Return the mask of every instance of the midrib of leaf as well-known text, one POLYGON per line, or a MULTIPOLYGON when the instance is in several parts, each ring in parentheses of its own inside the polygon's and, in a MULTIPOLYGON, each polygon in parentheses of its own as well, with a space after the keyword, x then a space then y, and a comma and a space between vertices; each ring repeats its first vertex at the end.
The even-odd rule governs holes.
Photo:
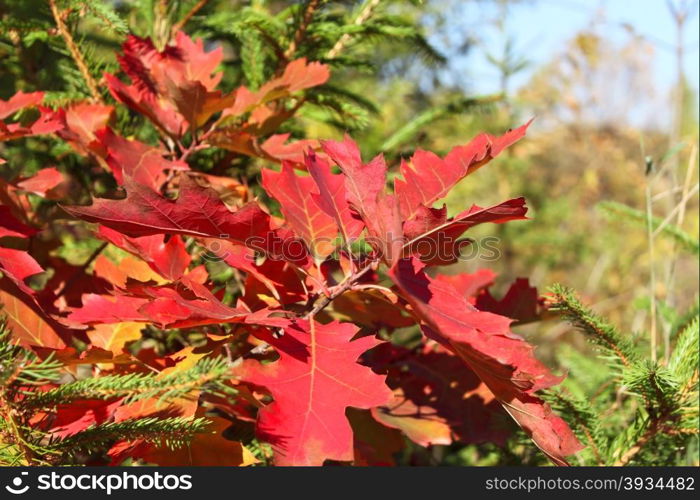
MULTIPOLYGON (((309 375, 309 395, 307 405, 307 409, 304 416, 304 420, 300 434, 303 440, 309 420, 309 416, 313 413, 313 402, 315 383, 316 359, 316 338, 314 317, 310 317, 310 324, 309 332, 310 336, 310 346, 311 365, 309 375)), ((296 450, 294 457, 295 460, 300 450, 296 450)))
POLYGON ((2 311, 4 311, 12 318, 14 322, 24 330, 31 339, 35 341, 37 345, 41 346, 43 345, 42 338, 42 331, 46 325, 41 319, 37 323, 37 335, 35 335, 29 327, 22 322, 17 305, 18 305, 19 299, 12 297, 12 310, 9 309, 6 304, 2 311))
POLYGON ((408 242, 404 244, 402 248, 408 248, 414 243, 430 235, 448 227, 454 224, 458 224, 462 223, 466 225, 467 223, 462 221, 468 218, 485 212, 494 207, 487 207, 477 211, 466 214, 463 218, 457 219, 449 220, 442 224, 412 239, 408 242))

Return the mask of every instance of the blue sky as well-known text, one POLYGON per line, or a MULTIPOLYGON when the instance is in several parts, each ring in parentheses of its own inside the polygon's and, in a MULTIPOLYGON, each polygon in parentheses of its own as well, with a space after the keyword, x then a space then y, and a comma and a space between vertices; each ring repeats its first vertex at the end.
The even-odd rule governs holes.
MULTIPOLYGON (((592 19, 603 10, 605 15, 604 34, 614 41, 621 42, 630 37, 623 25, 630 25, 635 32, 653 44, 654 48, 653 60, 649 62, 653 72, 655 83, 660 95, 666 95, 675 81, 676 61, 674 50, 676 30, 665 0, 535 0, 510 6, 506 22, 506 30, 514 39, 518 51, 526 53, 532 63, 531 70, 550 60, 555 55, 563 50, 565 42, 580 30, 590 25, 592 19)), ((457 15, 448 21, 449 25, 437 30, 451 37, 450 32, 459 40, 459 33, 477 32, 485 46, 498 46, 500 36, 497 30, 484 23, 484 19, 493 19, 498 16, 498 8, 491 2, 481 2, 452 0, 457 15)), ((485 59, 484 52, 478 46, 467 56, 456 61, 458 67, 468 63, 470 79, 467 88, 476 93, 490 93, 498 90, 498 75, 485 59)), ((691 85, 697 90, 699 86, 700 72, 698 47, 699 29, 698 1, 690 0, 694 12, 685 27, 685 53, 684 68, 691 85)), ((528 82, 530 72, 526 71, 512 80, 515 88, 528 82)), ((676 3, 683 0, 670 0, 676 3)))

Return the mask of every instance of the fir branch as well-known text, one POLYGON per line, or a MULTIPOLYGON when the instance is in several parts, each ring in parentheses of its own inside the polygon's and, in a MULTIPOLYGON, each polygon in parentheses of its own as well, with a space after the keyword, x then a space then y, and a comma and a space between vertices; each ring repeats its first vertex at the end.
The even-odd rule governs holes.
POLYGON ((627 367, 638 358, 630 342, 622 337, 616 328, 581 303, 572 290, 566 288, 559 284, 555 284, 550 289, 551 295, 548 299, 548 306, 550 310, 559 312, 572 324, 588 334, 593 342, 610 352, 627 367))
POLYGON ((21 347, 12 338, 11 330, 7 327, 6 318, 1 315, 0 320, 0 389, 6 390, 14 384, 31 385, 42 385, 56 380, 60 377, 59 370, 62 365, 54 361, 51 356, 44 360, 39 360, 34 353, 21 347))
POLYGON ((672 239, 688 251, 696 255, 700 254, 700 242, 694 237, 690 235, 674 224, 670 223, 664 223, 664 220, 659 217, 653 216, 649 218, 646 213, 623 204, 611 201, 605 201, 597 204, 597 206, 608 218, 616 220, 620 218, 645 227, 649 224, 654 233, 658 232, 672 239))
POLYGON ((626 367, 623 378, 623 383, 627 390, 640 396, 644 399, 646 410, 652 419, 663 419, 675 410, 678 385, 672 378, 669 371, 656 362, 648 360, 640 360, 626 367))
POLYGON ((81 399, 97 399, 106 400, 124 397, 124 404, 148 398, 158 398, 163 401, 170 400, 182 397, 195 390, 201 390, 213 393, 230 393, 232 389, 224 384, 230 377, 224 358, 205 358, 188 370, 180 373, 173 373, 162 377, 152 374, 133 373, 125 375, 112 375, 101 377, 84 379, 41 392, 29 392, 25 395, 24 408, 45 408, 81 399))
POLYGON ((672 354, 669 360, 668 369, 682 386, 679 392, 680 397, 685 397, 696 388, 698 380, 698 365, 700 361, 699 347, 698 346, 700 332, 699 329, 699 319, 696 317, 693 321, 684 328, 679 335, 672 354))
POLYGON ((4 438, 0 450, 0 463, 7 465, 47 465, 65 462, 79 452, 99 451, 119 439, 142 439, 148 442, 164 443, 171 447, 177 447, 189 442, 195 433, 202 431, 207 422, 204 418, 139 418, 118 422, 108 422, 91 427, 66 438, 52 437, 46 430, 31 423, 36 416, 47 411, 51 413, 60 405, 68 405, 77 400, 101 399, 107 401, 122 398, 123 404, 147 398, 157 398, 161 401, 183 398, 196 391, 202 391, 228 398, 235 392, 227 383, 231 376, 230 369, 222 358, 205 358, 190 369, 165 375, 135 373, 83 379, 40 390, 33 387, 57 382, 62 365, 50 359, 41 360, 32 352, 14 343, 4 320, 0 319, 0 433, 4 438))
POLYGON ((254 30, 246 30, 238 36, 241 44, 240 54, 241 60, 241 67, 250 88, 253 89, 258 89, 264 80, 266 60, 264 56, 264 48, 261 37, 254 30))
POLYGON ((49 0, 50 9, 56 23, 57 28, 70 52, 72 57, 84 79, 93 98, 96 102, 103 103, 97 84, 90 73, 85 61, 68 28, 64 21, 63 17, 56 4, 56 0, 49 0))
POLYGON ((600 449, 602 444, 599 432, 599 422, 595 410, 588 401, 580 399, 560 391, 546 391, 541 394, 561 415, 565 417, 567 421, 574 424, 575 429, 578 429, 588 443, 591 450, 598 465, 605 465, 600 449))
POLYGON ((685 329, 695 320, 700 316, 700 301, 697 297, 694 303, 688 310, 678 316, 677 316, 671 327, 671 337, 673 338, 677 336, 679 332, 681 332, 685 329))
POLYGON ((500 101, 504 98, 502 94, 495 94, 483 96, 461 98, 455 101, 445 104, 432 107, 420 113, 414 118, 401 127, 382 143, 380 150, 384 152, 389 151, 411 139, 428 125, 447 116, 471 111, 475 108, 488 106, 500 101))
POLYGON ((657 434, 660 423, 657 420, 647 427, 644 433, 639 437, 635 443, 614 462, 613 466, 625 466, 629 464, 632 459, 642 451, 642 450, 652 439, 657 434))
POLYGON ((693 402, 688 397, 697 383, 697 322, 685 331, 677 344, 668 367, 664 368, 656 363, 649 361, 637 362, 626 370, 623 383, 629 390, 638 394, 644 399, 646 415, 639 413, 635 422, 618 442, 615 465, 627 465, 654 442, 660 442, 655 452, 657 456, 663 448, 663 437, 676 441, 685 439, 688 417, 695 417, 692 422, 697 424, 697 396, 693 402), (686 411, 685 405, 692 405, 691 412, 686 411), (625 453, 620 454, 620 450, 626 449, 625 453))
MULTIPOLYGON (((354 25, 359 26, 369 19, 372 14, 374 9, 380 4, 380 0, 368 0, 358 14, 353 23, 354 25)), ((326 56, 329 59, 335 59, 351 39, 351 35, 348 33, 344 33, 338 40, 332 48, 328 52, 326 56)))
POLYGON ((126 34, 129 30, 128 26, 124 21, 114 10, 110 2, 75 0, 70 0, 69 4, 77 10, 80 9, 85 9, 98 19, 113 31, 120 34, 126 34))
POLYGON ((204 418, 192 418, 172 417, 166 418, 147 417, 136 419, 131 419, 118 422, 109 422, 96 425, 63 439, 51 441, 50 445, 55 448, 73 454, 78 451, 90 451, 97 450, 118 440, 134 440, 141 439, 147 442, 157 444, 165 444, 170 448, 178 448, 188 443, 196 433, 201 432, 207 427, 208 421, 204 418))
POLYGON ((9 441, 16 445, 25 465, 31 466, 35 464, 35 456, 30 444, 25 437, 22 429, 18 421, 17 411, 8 404, 7 398, 4 390, 0 390, 0 416, 6 425, 2 425, 9 435, 9 441))
POLYGON ((372 114, 379 114, 380 110, 371 100, 364 96, 356 93, 348 89, 327 83, 320 87, 307 90, 306 95, 308 99, 315 99, 319 96, 330 98, 334 98, 338 100, 338 102, 345 101, 365 110, 372 114))

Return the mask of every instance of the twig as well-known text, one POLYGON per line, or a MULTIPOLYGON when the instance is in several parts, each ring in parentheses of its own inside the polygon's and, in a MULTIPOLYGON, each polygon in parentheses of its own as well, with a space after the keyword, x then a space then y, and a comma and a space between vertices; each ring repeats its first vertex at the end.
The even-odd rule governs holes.
POLYGON ((645 191, 646 205, 647 230, 649 259, 649 267, 650 275, 649 279, 650 311, 650 341, 651 361, 656 362, 657 356, 656 298, 655 291, 656 286, 655 262, 653 220, 652 199, 652 172, 648 170, 646 178, 646 187, 645 191))
POLYGON ((613 465, 616 466, 625 466, 641 451, 643 447, 652 437, 656 435, 656 430, 658 423, 656 422, 651 426, 650 426, 644 434, 638 439, 636 443, 623 454, 613 465))
POLYGON ((302 17, 301 22, 296 31, 293 38, 284 54, 286 60, 289 60, 291 56, 295 53, 304 38, 309 25, 310 25, 314 13, 317 9, 320 3, 320 0, 310 0, 307 4, 302 17))
POLYGON ((28 466, 35 465, 35 456, 29 444, 24 437, 21 426, 17 419, 18 416, 16 408, 12 405, 8 387, 11 382, 6 381, 5 386, 0 388, 0 416, 8 423, 8 429, 11 434, 11 440, 17 446, 28 466))
POLYGON ((666 422, 669 420, 670 414, 666 411, 652 420, 647 429, 638 439, 612 466, 626 466, 643 448, 647 444, 660 433, 668 433, 669 429, 666 422))
MULTIPOLYGON (((307 313, 303 315, 303 319, 311 319, 326 307, 337 297, 346 291, 352 288, 357 280, 374 266, 375 262, 371 262, 364 267, 344 280, 343 282, 332 288, 329 295, 324 295, 319 299, 314 302, 312 307, 307 313)), ((267 342, 263 342, 255 347, 229 364, 234 365, 243 359, 259 354, 264 353, 270 346, 267 342)))
POLYGON ((314 303, 312 309, 304 316, 304 320, 314 316, 320 312, 332 302, 336 298, 352 287, 359 278, 372 268, 375 262, 371 262, 357 272, 353 274, 341 283, 335 287, 333 287, 331 293, 328 295, 324 295, 314 303))
MULTIPOLYGON (((356 18, 353 24, 357 26, 361 25, 372 15, 373 11, 379 4, 381 0, 370 0, 360 12, 356 18)), ((351 39, 351 35, 345 32, 338 40, 335 44, 329 51, 326 56, 329 60, 337 57, 339 53, 343 50, 345 46, 351 39)))
POLYGON ((662 231, 681 210, 685 210, 685 204, 697 193, 700 188, 700 184, 696 184, 693 188, 686 193, 678 204, 660 224, 655 229, 652 236, 655 237, 662 231))
POLYGON ((182 19, 173 26, 171 32, 173 37, 178 31, 182 30, 185 24, 200 10, 208 3, 208 0, 199 0, 185 15, 182 19))
MULTIPOLYGON (((681 230, 684 220, 687 206, 687 202, 690 198, 688 195, 690 191, 698 150, 697 145, 694 144, 691 150, 684 182, 682 188, 681 200, 676 221, 676 226, 681 230)), ((674 299, 673 293, 676 274, 676 269, 678 248, 679 244, 674 240, 671 251, 671 256, 669 260, 669 267, 666 284, 667 296, 666 300, 668 304, 673 305, 674 299)), ((664 343, 665 347, 664 354, 664 361, 667 363, 670 355, 670 329, 666 328, 664 332, 664 343)))
MULTIPOLYGON (((693 174, 695 170, 695 164, 697 160, 698 150, 698 146, 694 144, 691 151, 686 172, 686 176, 682 190, 682 194, 681 198, 686 201, 689 199, 688 194, 690 190, 693 174)), ((686 210, 686 204, 684 201, 679 211, 676 223, 677 227, 681 227, 683 223, 686 210)))
POLYGON ((96 82, 90 73, 88 68, 82 55, 62 17, 56 5, 55 0, 48 0, 52 14, 55 20, 59 32, 63 38, 71 54, 71 55, 84 79, 93 98, 97 102, 102 103, 103 101, 96 82))

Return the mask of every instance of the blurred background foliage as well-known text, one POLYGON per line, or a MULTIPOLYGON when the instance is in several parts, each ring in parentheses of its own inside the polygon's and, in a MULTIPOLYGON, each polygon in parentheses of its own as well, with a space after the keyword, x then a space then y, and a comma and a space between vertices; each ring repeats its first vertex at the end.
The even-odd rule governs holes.
MULTIPOLYGON (((420 147, 442 154, 482 131, 498 133, 536 117, 524 141, 454 190, 446 204, 456 209, 474 203, 484 206, 521 195, 527 198, 532 221, 476 228, 471 237, 498 236, 500 256, 496 261, 468 260, 448 272, 493 268, 504 285, 523 275, 542 290, 556 282, 577 290, 582 299, 649 355, 651 332, 659 338, 658 358, 669 359, 679 320, 698 311, 698 98, 682 63, 690 40, 686 25, 697 15, 698 3, 687 0, 668 0, 667 13, 676 28, 676 41, 664 48, 629 25, 616 28, 614 36, 605 17, 605 2, 573 3, 591 18, 587 26, 568 35, 547 62, 533 62, 510 21, 514 9, 548 9, 548 1, 483 0, 351 1, 319 2, 307 33, 297 31, 308 2, 248 0, 117 0, 106 2, 61 1, 68 14, 66 19, 98 82, 103 71, 118 71, 114 55, 128 30, 151 38, 162 47, 177 27, 225 48, 223 88, 229 90, 243 84, 255 88, 275 73, 284 59, 291 56, 324 61, 332 66, 332 81, 313 93, 296 118, 283 126, 296 137, 337 138, 349 131, 368 157, 383 152, 394 165, 420 147), (659 89, 653 63, 656 52, 669 48, 679 60, 669 88, 659 89), (490 85, 474 85, 484 68, 470 64, 475 53, 490 66, 490 85), (654 121, 641 119, 651 113, 654 121)), ((0 98, 6 99, 16 91, 46 90, 55 104, 88 96, 81 77, 56 29, 46 0, 0 0, 0 98)), ((538 347, 539 356, 552 366, 569 373, 566 389, 583 396, 601 382, 593 346, 568 323, 555 319, 517 328, 538 347)), ((4 177, 14 177, 60 161, 75 176, 85 175, 84 164, 64 146, 42 137, 3 145, 4 177)), ((465 464, 540 463, 515 441, 506 452, 493 446, 435 447, 427 457, 407 450, 406 462, 465 464)), ((231 175, 255 178, 258 170, 251 160, 228 157, 226 167, 231 175)), ((121 129, 148 139, 148 132, 128 114, 119 115, 121 129)), ((680 463, 698 464, 697 445, 689 455, 675 458, 680 463)), ((547 25, 529 27, 534 32, 547 29, 547 25)), ((207 158, 196 158, 207 169, 207 158)))

